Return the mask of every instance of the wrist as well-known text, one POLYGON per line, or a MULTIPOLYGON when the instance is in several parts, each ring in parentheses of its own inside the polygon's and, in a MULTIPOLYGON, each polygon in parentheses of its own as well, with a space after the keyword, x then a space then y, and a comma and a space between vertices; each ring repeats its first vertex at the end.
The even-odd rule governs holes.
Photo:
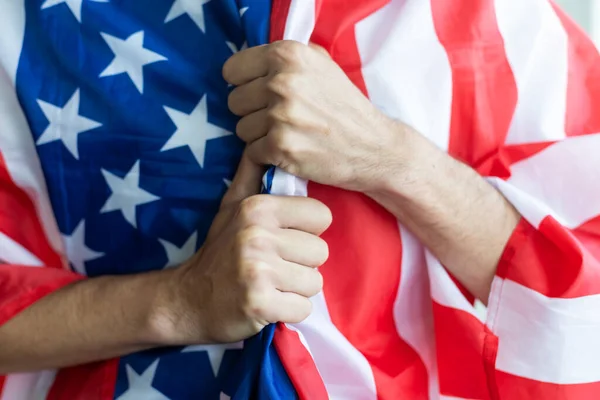
POLYGON ((392 121, 391 130, 391 135, 394 139, 384 150, 385 154, 381 158, 381 172, 373 185, 364 192, 375 200, 383 198, 392 197, 397 201, 411 201, 421 196, 423 192, 427 190, 428 182, 436 173, 435 171, 440 169, 444 154, 432 143, 412 128, 398 121, 392 121))
POLYGON ((149 334, 162 346, 174 346, 205 342, 199 328, 204 325, 200 320, 200 313, 190 313, 194 306, 190 304, 185 294, 185 289, 182 283, 185 278, 186 266, 160 271, 156 273, 156 278, 153 288, 155 295, 152 302, 148 323, 149 334))

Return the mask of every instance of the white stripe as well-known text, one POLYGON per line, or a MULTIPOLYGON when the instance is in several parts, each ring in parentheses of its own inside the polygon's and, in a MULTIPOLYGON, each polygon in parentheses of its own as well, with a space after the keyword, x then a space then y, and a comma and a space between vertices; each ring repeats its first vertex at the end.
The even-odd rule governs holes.
MULTIPOLYGON (((26 190, 38 208, 47 235, 56 250, 61 248, 61 240, 47 196, 46 188, 31 134, 18 102, 14 88, 25 28, 25 9, 23 0, 11 0, 9 1, 0 1, 0 15, 4 17, 0 29, 0 110, 0 148, 7 167, 15 183, 26 190)), ((0 400, 40 400, 45 398, 54 380, 57 371, 7 375, 0 400)), ((3 253, 1 257, 4 261, 32 265, 41 265, 39 260, 13 241, 3 235, 0 241, 3 253)))
POLYGON ((8 376, 5 382, 4 389, 0 398, 2 400, 42 400, 46 398, 56 377, 56 371, 42 371, 44 372, 14 374, 8 376))
POLYGON ((2 38, 0 41, 0 63, 13 85, 16 80, 16 75, 22 47, 25 28, 25 11, 24 0, 13 0, 9 1, 0 1, 0 15, 4 17, 1 25, 0 23, 0 34, 2 38))
POLYGON ((12 179, 20 187, 26 191, 36 206, 47 237, 52 246, 58 251, 63 253, 63 245, 48 197, 47 190, 38 157, 30 130, 17 98, 14 87, 17 68, 24 35, 24 5, 23 0, 13 0, 9 1, 0 1, 0 15, 4 16, 0 29, 0 63, 4 67, 0 69, 0 150, 12 179))
POLYGON ((295 40, 307 44, 309 43, 315 24, 315 15, 316 9, 315 0, 291 0, 284 35, 284 40, 295 40))
POLYGON ((304 344, 312 356, 316 366, 326 387, 330 400, 377 400, 377 395, 374 377, 370 364, 362 354, 340 333, 331 320, 323 292, 311 299, 313 306, 312 314, 306 320, 299 324, 293 325, 294 329, 302 334, 304 344))
POLYGON ((276 168, 272 184, 271 193, 275 194, 291 196, 307 196, 307 186, 308 182, 304 180, 298 178, 284 171, 279 168, 276 168))
POLYGON ((440 395, 440 400, 476 400, 478 399, 473 399, 458 397, 450 396, 446 396, 442 395, 441 397, 440 395))
POLYGON ((394 306, 394 320, 399 334, 416 352, 424 364, 428 374, 429 388, 429 400, 440 400, 435 340, 433 312, 427 269, 423 267, 425 263, 424 249, 417 239, 407 230, 399 227, 401 235, 401 244, 403 250, 400 283, 394 306))
POLYGON ((36 256, 2 232, 0 232, 0 259, 5 263, 25 266, 40 267, 44 264, 36 256))
POLYGON ((485 321, 481 312, 476 310, 474 306, 470 304, 454 282, 445 268, 429 251, 426 251, 426 259, 427 267, 431 284, 431 298, 437 303, 443 306, 464 311, 478 319, 483 323, 485 321))
MULTIPOLYGON (((392 0, 389 4, 358 23, 355 30, 357 44, 362 64, 362 72, 370 100, 384 113, 408 124, 430 139, 439 147, 446 150, 449 142, 452 96, 452 72, 446 51, 439 40, 435 29, 430 1, 417 0, 392 0)), ((428 373, 429 399, 440 399, 433 321, 433 311, 423 247, 408 231, 400 227, 403 251, 400 284, 394 306, 394 318, 399 336, 414 349, 424 364, 428 373)), ((447 274, 442 278, 442 284, 447 283, 448 291, 465 300, 447 274)))
POLYGON ((442 395, 441 397, 440 395, 440 400, 477 400, 479 399, 467 398, 458 397, 450 396, 446 396, 442 395))
POLYGON ((449 140, 452 94, 452 72, 448 57, 436 34, 430 2, 419 0, 392 0, 387 6, 356 24, 356 39, 363 67, 362 71, 370 99, 383 112, 408 124, 430 139, 442 149, 447 149, 449 140))
POLYGON ((549 1, 527 0, 495 0, 495 6, 499 29, 504 39, 507 57, 515 76, 518 90, 518 105, 507 138, 507 145, 537 141, 557 140, 565 137, 565 126, 568 76, 568 37, 559 19, 549 1))
POLYGON ((593 0, 591 6, 591 35, 595 43, 596 47, 600 49, 600 1, 596 0, 593 0))
POLYGON ((575 228, 600 214, 600 134, 595 134, 570 138, 552 145, 540 152, 512 166, 512 177, 505 183, 496 179, 491 180, 499 189, 515 206, 530 223, 537 227, 546 216, 550 215, 563 225, 570 228, 575 228))
MULTIPOLYGON (((332 323, 323 292, 311 299, 313 310, 310 316, 302 323, 288 326, 299 333, 301 343, 305 346, 311 355, 328 392, 330 400, 364 400, 377 399, 375 383, 373 373, 369 363, 366 359, 341 333, 332 323)), ((305 181, 277 169, 274 176, 271 193, 277 195, 307 196, 307 186, 305 181)))
POLYGON ((498 292, 490 297, 490 309, 495 309, 494 314, 490 316, 488 327, 500 338, 495 367, 500 371, 538 381, 559 384, 580 384, 600 381, 600 341, 598 337, 600 330, 600 295, 596 295, 570 299, 550 298, 526 287, 509 280, 496 279, 493 290, 498 292))

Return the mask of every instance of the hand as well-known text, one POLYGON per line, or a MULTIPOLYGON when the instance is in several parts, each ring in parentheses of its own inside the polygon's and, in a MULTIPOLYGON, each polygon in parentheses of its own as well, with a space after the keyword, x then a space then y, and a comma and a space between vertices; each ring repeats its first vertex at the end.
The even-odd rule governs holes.
POLYGON ((375 190, 392 170, 398 174, 402 156, 396 151, 401 148, 403 129, 398 129, 398 124, 380 113, 347 77, 343 71, 321 48, 292 41, 281 41, 269 45, 251 48, 236 54, 227 61, 223 69, 224 78, 230 83, 239 86, 230 93, 229 104, 231 111, 242 118, 236 128, 237 135, 248 144, 248 156, 257 163, 274 165, 294 175, 321 183, 364 192, 375 190))
POLYGON ((268 324, 278 322, 297 323, 305 319, 311 312, 310 298, 322 290, 322 277, 316 269, 324 263, 328 256, 327 244, 318 237, 331 223, 331 215, 327 207, 314 199, 259 195, 262 169, 244 157, 229 191, 226 195, 204 245, 191 260, 174 271, 171 286, 172 307, 177 320, 174 326, 177 344, 231 342, 242 340, 257 333, 268 324))

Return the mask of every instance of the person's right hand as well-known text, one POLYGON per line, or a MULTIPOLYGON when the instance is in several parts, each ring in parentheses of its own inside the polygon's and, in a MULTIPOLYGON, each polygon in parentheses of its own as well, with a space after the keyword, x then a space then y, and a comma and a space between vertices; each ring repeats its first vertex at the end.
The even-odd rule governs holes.
POLYGON ((322 277, 316 268, 322 265, 328 257, 328 246, 319 236, 329 227, 332 217, 328 208, 317 200, 301 197, 285 197, 258 194, 263 170, 244 156, 231 186, 214 221, 204 245, 192 259, 172 271, 169 294, 170 317, 174 324, 174 344, 233 342, 250 337, 269 324, 278 322, 297 323, 308 317, 311 311, 310 298, 322 290, 322 277))

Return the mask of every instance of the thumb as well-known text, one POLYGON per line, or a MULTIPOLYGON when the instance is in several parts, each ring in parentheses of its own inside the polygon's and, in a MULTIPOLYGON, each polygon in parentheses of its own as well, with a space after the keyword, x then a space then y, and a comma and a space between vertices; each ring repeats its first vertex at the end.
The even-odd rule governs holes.
POLYGON ((261 189, 262 177, 264 173, 264 167, 253 162, 248 156, 247 151, 245 151, 239 165, 235 176, 229 189, 222 200, 221 207, 226 207, 232 204, 236 204, 248 197, 259 194, 261 189))

